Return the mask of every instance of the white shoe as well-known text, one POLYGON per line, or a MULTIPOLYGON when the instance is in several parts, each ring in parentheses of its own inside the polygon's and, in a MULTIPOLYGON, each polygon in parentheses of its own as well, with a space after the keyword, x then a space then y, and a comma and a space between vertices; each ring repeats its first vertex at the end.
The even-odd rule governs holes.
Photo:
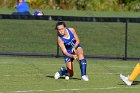
POLYGON ((55 73, 54 77, 55 79, 59 79, 62 75, 61 75, 63 70, 66 70, 65 67, 61 67, 59 71, 55 73))
POLYGON ((121 81, 122 79, 123 81, 126 85, 131 86, 133 82, 128 80, 129 76, 127 77, 123 76, 125 75, 120 74, 121 81))
POLYGON ((60 73, 58 72, 56 72, 54 76, 55 79, 59 79, 60 77, 60 73))
POLYGON ((88 77, 89 76, 83 75, 82 78, 82 80, 87 81, 89 80, 88 77))

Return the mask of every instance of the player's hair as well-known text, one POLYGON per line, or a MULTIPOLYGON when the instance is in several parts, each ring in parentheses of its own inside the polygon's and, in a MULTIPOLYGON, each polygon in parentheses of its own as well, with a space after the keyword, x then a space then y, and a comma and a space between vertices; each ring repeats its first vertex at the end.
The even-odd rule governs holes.
POLYGON ((56 29, 57 31, 57 26, 62 25, 65 27, 66 27, 66 26, 65 22, 61 21, 58 21, 56 24, 55 30, 56 29))

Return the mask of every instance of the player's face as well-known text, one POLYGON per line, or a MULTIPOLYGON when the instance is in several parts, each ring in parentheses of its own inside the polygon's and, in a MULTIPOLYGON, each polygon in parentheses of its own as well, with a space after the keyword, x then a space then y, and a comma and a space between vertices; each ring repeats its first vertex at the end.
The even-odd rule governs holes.
POLYGON ((19 3, 23 2, 23 0, 19 0, 19 3))
POLYGON ((66 27, 65 29, 64 25, 59 25, 58 24, 57 29, 60 35, 65 35, 66 27))

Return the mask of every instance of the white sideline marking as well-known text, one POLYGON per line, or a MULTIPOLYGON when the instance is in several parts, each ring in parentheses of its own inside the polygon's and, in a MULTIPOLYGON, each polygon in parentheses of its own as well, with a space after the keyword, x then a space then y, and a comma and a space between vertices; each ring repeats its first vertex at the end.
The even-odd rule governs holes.
MULTIPOLYGON (((27 63, 21 62, 0 62, 0 64, 25 64, 27 63)), ((66 65, 64 64, 39 64, 42 65, 66 65)))
POLYGON ((123 87, 125 88, 119 87, 107 87, 105 88, 89 88, 77 89, 65 89, 53 90, 54 91, 74 91, 87 90, 105 90, 118 89, 123 88, 121 89, 131 88, 135 88, 135 89, 140 87, 123 87))
POLYGON ((17 64, 20 62, 0 62, 0 64, 12 64, 10 63, 14 64, 12 63, 17 64))
MULTIPOLYGON (((15 64, 26 64, 22 62, 0 62, 0 64, 12 64, 10 63, 15 64)), ((122 68, 134 68, 131 66, 107 66, 109 67, 122 68)), ((63 66, 65 64, 39 64, 42 65, 48 65, 46 66, 53 65, 62 65, 63 66)))
MULTIPOLYGON (((61 91, 59 92, 64 91, 76 91, 89 90, 105 90, 118 89, 139 89, 139 87, 108 87, 104 88, 85 88, 77 89, 79 88, 75 89, 64 89, 52 90, 48 90, 48 92, 52 92, 50 91, 57 92, 61 91)), ((16 93, 20 93, 33 92, 33 93, 36 92, 45 92, 46 91, 47 93, 47 90, 18 90, 16 91, 8 91, 11 93, 11 92, 14 93, 12 92, 16 93)), ((4 93, 5 92, 0 92, 0 93, 4 93)))
POLYGON ((26 92, 41 92, 46 90, 25 90, 21 91, 19 90, 20 91, 14 91, 18 93, 19 93, 23 92, 21 93, 26 92))
POLYGON ((134 68, 131 66, 108 66, 110 67, 121 68, 134 68))
MULTIPOLYGON (((0 62, 0 64, 27 64, 23 62, 0 62)), ((65 64, 39 64, 39 65, 46 65, 46 66, 50 66, 50 65, 61 65, 61 66, 65 66, 65 64)), ((34 65, 36 65, 35 63, 33 63, 34 65)), ((31 63, 32 64, 32 63, 31 63)))
POLYGON ((23 74, 25 75, 21 74, 17 74, 19 75, 5 75, 3 76, 8 77, 12 76, 13 78, 13 76, 20 77, 33 76, 44 76, 44 74, 25 74, 27 75, 23 74))
POLYGON ((3 76, 9 77, 12 75, 5 75, 3 76))

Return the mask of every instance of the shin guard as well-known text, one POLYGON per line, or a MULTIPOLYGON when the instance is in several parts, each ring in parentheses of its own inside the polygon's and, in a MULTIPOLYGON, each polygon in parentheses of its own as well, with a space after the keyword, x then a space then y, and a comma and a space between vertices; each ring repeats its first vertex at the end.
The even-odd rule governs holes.
POLYGON ((82 59, 81 61, 80 59, 80 65, 81 73, 82 77, 84 75, 86 75, 86 59, 82 59))

